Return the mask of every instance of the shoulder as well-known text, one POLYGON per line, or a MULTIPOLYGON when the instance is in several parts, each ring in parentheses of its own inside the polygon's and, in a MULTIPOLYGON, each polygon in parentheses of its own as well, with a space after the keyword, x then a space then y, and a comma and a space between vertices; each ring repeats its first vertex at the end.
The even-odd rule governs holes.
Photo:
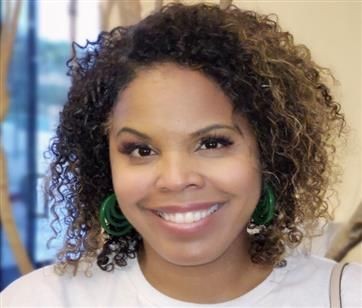
POLYGON ((286 279, 301 283, 307 281, 312 284, 328 285, 331 272, 336 263, 335 261, 321 257, 310 255, 305 255, 301 254, 299 255, 291 256, 287 258, 287 272, 286 279))
POLYGON ((104 272, 94 265, 87 271, 80 271, 75 275, 67 273, 62 275, 56 273, 52 265, 34 271, 28 274, 23 276, 11 284, 0 294, 1 302, 4 307, 21 306, 37 306, 41 307, 60 306, 105 306, 113 306, 115 288, 117 288, 117 292, 125 303, 129 300, 129 296, 133 293, 133 286, 129 284, 128 273, 129 269, 125 268, 116 270, 112 272, 104 272))
POLYGON ((355 263, 349 263, 344 269, 341 282, 341 287, 342 305, 346 307, 362 307, 362 299, 361 295, 362 287, 362 265, 355 263))
MULTIPOLYGON (((306 255, 295 255, 287 258, 287 267, 275 270, 276 273, 281 272, 276 277, 277 288, 274 291, 274 295, 282 301, 288 299, 296 303, 303 303, 307 305, 325 307, 329 307, 329 295, 330 279, 333 268, 337 264, 335 261, 321 257, 306 255)), ((344 270, 341 288, 342 288, 342 300, 346 307, 362 307, 360 298, 362 268, 359 264, 349 264, 344 270)))
POLYGON ((53 266, 48 266, 33 271, 21 277, 13 282, 6 288, 1 292, 1 301, 5 307, 14 305, 12 304, 31 306, 36 304, 39 300, 35 294, 41 294, 45 297, 44 300, 48 300, 49 299, 54 300, 53 296, 53 292, 59 287, 61 277, 56 274, 53 266))
MULTIPOLYGON (((325 284, 326 283, 329 285, 331 275, 333 268, 338 264, 333 260, 322 257, 310 255, 298 255, 291 257, 287 258, 289 269, 288 273, 289 275, 289 279, 301 279, 320 284, 321 283, 325 284)), ((345 268, 343 272, 342 281, 342 286, 343 288, 343 283, 348 284, 352 281, 361 281, 362 277, 362 266, 357 263, 349 263, 345 268)))

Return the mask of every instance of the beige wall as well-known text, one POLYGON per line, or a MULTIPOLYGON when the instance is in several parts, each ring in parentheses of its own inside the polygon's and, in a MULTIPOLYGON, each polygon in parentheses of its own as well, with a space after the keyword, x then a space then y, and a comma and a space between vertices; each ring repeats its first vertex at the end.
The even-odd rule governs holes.
POLYGON ((344 221, 348 219, 362 198, 362 85, 362 47, 362 23, 361 19, 362 5, 354 1, 341 1, 337 2, 327 1, 234 1, 240 8, 252 9, 264 13, 277 13, 280 18, 280 22, 283 28, 294 34, 295 41, 306 45, 310 48, 315 60, 323 66, 330 67, 340 85, 332 88, 337 98, 341 103, 351 130, 348 143, 341 153, 341 162, 344 172, 342 182, 338 187, 340 199, 340 205, 336 211, 336 221, 344 221))
MULTIPOLYGON (((310 49, 314 58, 320 65, 331 68, 340 85, 332 87, 337 98, 341 103, 350 127, 349 142, 341 153, 341 162, 344 172, 342 181, 337 188, 340 200, 340 205, 336 211, 336 222, 347 221, 362 198, 362 90, 362 65, 361 61, 362 55, 361 44, 362 36, 361 23, 362 6, 361 2, 351 1, 299 1, 295 0, 283 1, 248 1, 234 0, 233 3, 244 9, 251 9, 263 13, 276 13, 279 17, 282 28, 291 32, 294 36, 296 42, 307 45, 310 49)), ((154 0, 141 0, 142 16, 146 16, 154 7, 154 0)), ((203 1, 191 0, 183 0, 182 3, 198 3, 203 1)), ((219 0, 212 0, 208 3, 219 3, 219 0)), ((117 21, 113 20, 112 24, 116 25, 117 21)), ((172 1, 163 1, 167 4, 172 1)))

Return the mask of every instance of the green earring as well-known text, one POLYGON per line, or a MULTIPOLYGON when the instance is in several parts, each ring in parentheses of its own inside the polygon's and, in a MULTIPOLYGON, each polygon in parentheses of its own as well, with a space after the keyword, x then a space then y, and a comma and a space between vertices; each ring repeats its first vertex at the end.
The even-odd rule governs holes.
POLYGON ((275 196, 272 188, 267 184, 265 184, 264 187, 262 196, 258 203, 254 212, 252 216, 252 222, 256 225, 266 225, 270 223, 273 218, 275 211, 275 196))
POLYGON ((99 218, 101 225, 106 232, 110 235, 117 236, 122 236, 130 232, 133 227, 124 216, 117 205, 117 202, 115 194, 112 194, 106 198, 102 203, 100 209, 100 214, 99 218))

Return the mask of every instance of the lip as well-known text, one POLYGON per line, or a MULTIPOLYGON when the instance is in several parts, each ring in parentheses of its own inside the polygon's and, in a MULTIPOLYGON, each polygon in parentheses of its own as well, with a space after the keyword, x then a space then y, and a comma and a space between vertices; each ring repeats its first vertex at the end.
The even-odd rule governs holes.
POLYGON ((204 235, 209 233, 217 223, 217 220, 220 219, 220 215, 222 215, 223 209, 225 202, 211 202, 213 203, 204 203, 190 204, 186 207, 174 206, 161 207, 156 209, 152 209, 150 213, 152 217, 151 218, 156 224, 156 228, 161 228, 161 232, 172 236, 181 237, 192 237, 204 235), (174 210, 178 210, 179 213, 190 211, 206 209, 215 204, 216 203, 221 204, 218 210, 212 214, 196 222, 192 223, 175 223, 165 220, 157 215, 157 211, 168 210, 173 210, 173 212, 168 213, 178 213, 174 211, 174 210))
POLYGON ((194 211, 198 211, 205 210, 209 209, 212 205, 218 204, 221 206, 226 202, 224 201, 211 201, 213 202, 208 202, 192 203, 180 205, 167 205, 155 208, 149 209, 153 212, 158 213, 156 212, 161 212, 169 214, 184 213, 194 211))

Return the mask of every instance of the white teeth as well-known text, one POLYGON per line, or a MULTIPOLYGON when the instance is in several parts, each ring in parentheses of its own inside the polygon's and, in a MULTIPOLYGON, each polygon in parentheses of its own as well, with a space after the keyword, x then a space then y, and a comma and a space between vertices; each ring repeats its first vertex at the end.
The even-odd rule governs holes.
POLYGON ((197 221, 201 219, 201 213, 199 212, 195 212, 194 211, 193 216, 194 221, 197 221))
POLYGON ((184 217, 184 221, 182 222, 187 223, 192 223, 194 221, 194 217, 193 212, 188 212, 186 213, 185 213, 184 217))
POLYGON ((157 213, 160 217, 167 221, 168 221, 179 224, 188 224, 196 222, 212 214, 218 210, 220 206, 219 204, 216 204, 206 210, 196 211, 192 211, 184 213, 176 213, 174 214, 166 213, 159 211, 157 213))
POLYGON ((184 214, 178 213, 176 213, 175 216, 175 222, 178 223, 184 223, 185 218, 184 214))

